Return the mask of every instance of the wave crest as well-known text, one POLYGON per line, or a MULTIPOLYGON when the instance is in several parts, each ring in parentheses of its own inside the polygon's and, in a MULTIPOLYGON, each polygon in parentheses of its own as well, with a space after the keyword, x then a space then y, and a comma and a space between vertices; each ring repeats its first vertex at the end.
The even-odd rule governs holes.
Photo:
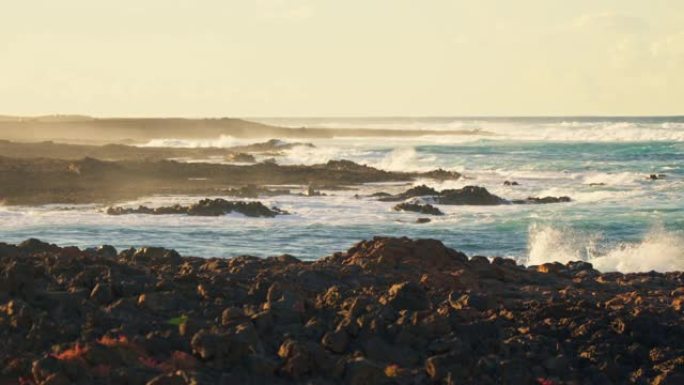
POLYGON ((600 234, 588 234, 576 231, 572 229, 533 224, 529 231, 527 265, 535 265, 555 261, 563 263, 580 260, 592 263, 596 269, 604 272, 617 271, 624 273, 637 272, 658 271, 663 272, 684 270, 684 233, 668 231, 661 226, 654 226, 644 237, 640 242, 630 243, 621 243, 613 247, 606 247, 600 234))

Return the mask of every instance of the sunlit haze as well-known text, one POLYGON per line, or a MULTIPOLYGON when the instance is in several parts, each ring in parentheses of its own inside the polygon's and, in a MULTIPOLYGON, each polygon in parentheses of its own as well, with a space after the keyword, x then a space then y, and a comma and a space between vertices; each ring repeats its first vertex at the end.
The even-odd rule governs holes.
POLYGON ((135 0, 103 1, 81 0, 27 0, 18 2, 5 1, 0 11, 0 114, 17 115, 73 113, 103 116, 342 116, 531 115, 657 115, 680 114, 684 94, 684 2, 679 0, 551 1, 547 0, 491 1, 392 1, 272 0, 245 1, 135 0))

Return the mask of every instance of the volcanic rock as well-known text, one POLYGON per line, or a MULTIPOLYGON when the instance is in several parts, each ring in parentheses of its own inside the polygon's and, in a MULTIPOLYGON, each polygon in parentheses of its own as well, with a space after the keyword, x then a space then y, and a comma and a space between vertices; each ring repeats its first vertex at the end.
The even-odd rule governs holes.
POLYGON ((394 211, 407 211, 416 212, 422 214, 432 215, 439 216, 444 215, 444 213, 436 207, 429 204, 424 204, 404 202, 393 207, 394 211))
POLYGON ((497 196, 490 193, 485 188, 477 186, 466 186, 461 189, 443 190, 439 195, 437 201, 442 204, 457 205, 499 205, 508 203, 507 201, 497 196))
POLYGON ((286 214, 288 213, 277 208, 268 208, 260 202, 230 201, 219 198, 217 199, 204 199, 195 204, 188 206, 177 205, 154 208, 143 206, 136 208, 109 207, 106 212, 109 215, 143 214, 156 215, 163 215, 184 214, 192 216, 222 216, 233 212, 237 212, 250 217, 273 217, 286 214))
POLYGON ((243 383, 266 384, 496 384, 679 384, 682 377, 684 336, 684 272, 600 273, 587 262, 551 263, 528 268, 506 258, 467 257, 435 240, 378 237, 356 244, 348 250, 312 262, 300 261, 293 257, 212 259, 181 256, 173 250, 153 247, 120 251, 118 256, 30 241, 19 247, 3 245, 0 260, 0 383, 55 384, 186 384, 243 383))

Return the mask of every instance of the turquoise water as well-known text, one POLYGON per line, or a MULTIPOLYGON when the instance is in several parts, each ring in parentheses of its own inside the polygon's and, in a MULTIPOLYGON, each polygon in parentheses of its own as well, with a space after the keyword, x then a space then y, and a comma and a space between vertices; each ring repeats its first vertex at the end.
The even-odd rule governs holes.
MULTIPOLYGON (((494 131, 497 135, 485 137, 474 135, 447 137, 438 136, 409 140, 398 138, 335 139, 316 141, 316 148, 298 147, 288 152, 279 162, 290 164, 309 164, 344 158, 390 170, 427 170, 439 167, 462 172, 467 179, 442 183, 430 180, 418 181, 440 189, 479 185, 504 198, 518 199, 530 196, 569 195, 574 201, 566 204, 485 207, 440 206, 448 214, 427 224, 414 224, 419 215, 391 211, 393 204, 353 197, 379 191, 400 192, 411 186, 402 184, 362 186, 355 191, 327 191, 324 197, 283 196, 262 200, 294 213, 277 219, 254 219, 233 215, 217 218, 127 216, 109 217, 97 206, 4 207, 0 209, 0 235, 5 242, 17 242, 32 236, 63 245, 93 246, 108 243, 118 248, 157 245, 174 248, 187 255, 227 257, 244 254, 264 256, 288 253, 304 259, 314 259, 348 248, 357 241, 377 235, 403 236, 440 239, 447 245, 474 255, 514 257, 525 263, 586 259, 605 271, 684 270, 684 123, 676 121, 555 123, 530 121, 503 124, 499 121, 470 123, 475 128, 494 131), (665 174, 665 178, 654 181, 647 179, 652 173, 665 174), (505 179, 520 182, 518 187, 503 186, 505 179), (548 135, 555 135, 558 140, 548 140, 548 135)), ((176 202, 192 202, 192 197, 147 197, 129 204, 161 205, 176 202)), ((403 124, 385 123, 388 127, 413 128, 417 123, 411 119, 403 124)), ((443 127, 446 123, 441 122, 424 122, 423 128, 443 127)), ((221 137, 216 141, 222 145, 233 142, 221 137)), ((180 145, 197 145, 175 140, 180 145)))

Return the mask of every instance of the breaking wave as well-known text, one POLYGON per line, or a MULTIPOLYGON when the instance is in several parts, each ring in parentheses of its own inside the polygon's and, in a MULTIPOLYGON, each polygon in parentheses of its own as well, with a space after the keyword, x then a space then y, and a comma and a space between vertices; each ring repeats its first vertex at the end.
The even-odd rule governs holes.
POLYGON ((555 261, 563 263, 580 260, 592 263, 595 268, 603 272, 616 271, 625 273, 655 271, 663 272, 684 270, 684 234, 665 230, 662 226, 655 226, 646 234, 640 242, 629 243, 624 242, 614 246, 607 246, 603 241, 601 234, 588 234, 565 228, 559 228, 532 224, 529 231, 528 248, 529 256, 525 262, 529 265, 535 265, 555 261))
POLYGON ((632 142, 671 141, 684 142, 684 122, 682 117, 642 118, 627 118, 619 118, 564 120, 557 118, 487 118, 475 119, 453 118, 341 118, 263 119, 255 119, 261 122, 289 127, 308 127, 344 129, 416 130, 444 131, 457 130, 463 132, 458 141, 473 137, 490 140, 553 141, 564 142, 632 142))

